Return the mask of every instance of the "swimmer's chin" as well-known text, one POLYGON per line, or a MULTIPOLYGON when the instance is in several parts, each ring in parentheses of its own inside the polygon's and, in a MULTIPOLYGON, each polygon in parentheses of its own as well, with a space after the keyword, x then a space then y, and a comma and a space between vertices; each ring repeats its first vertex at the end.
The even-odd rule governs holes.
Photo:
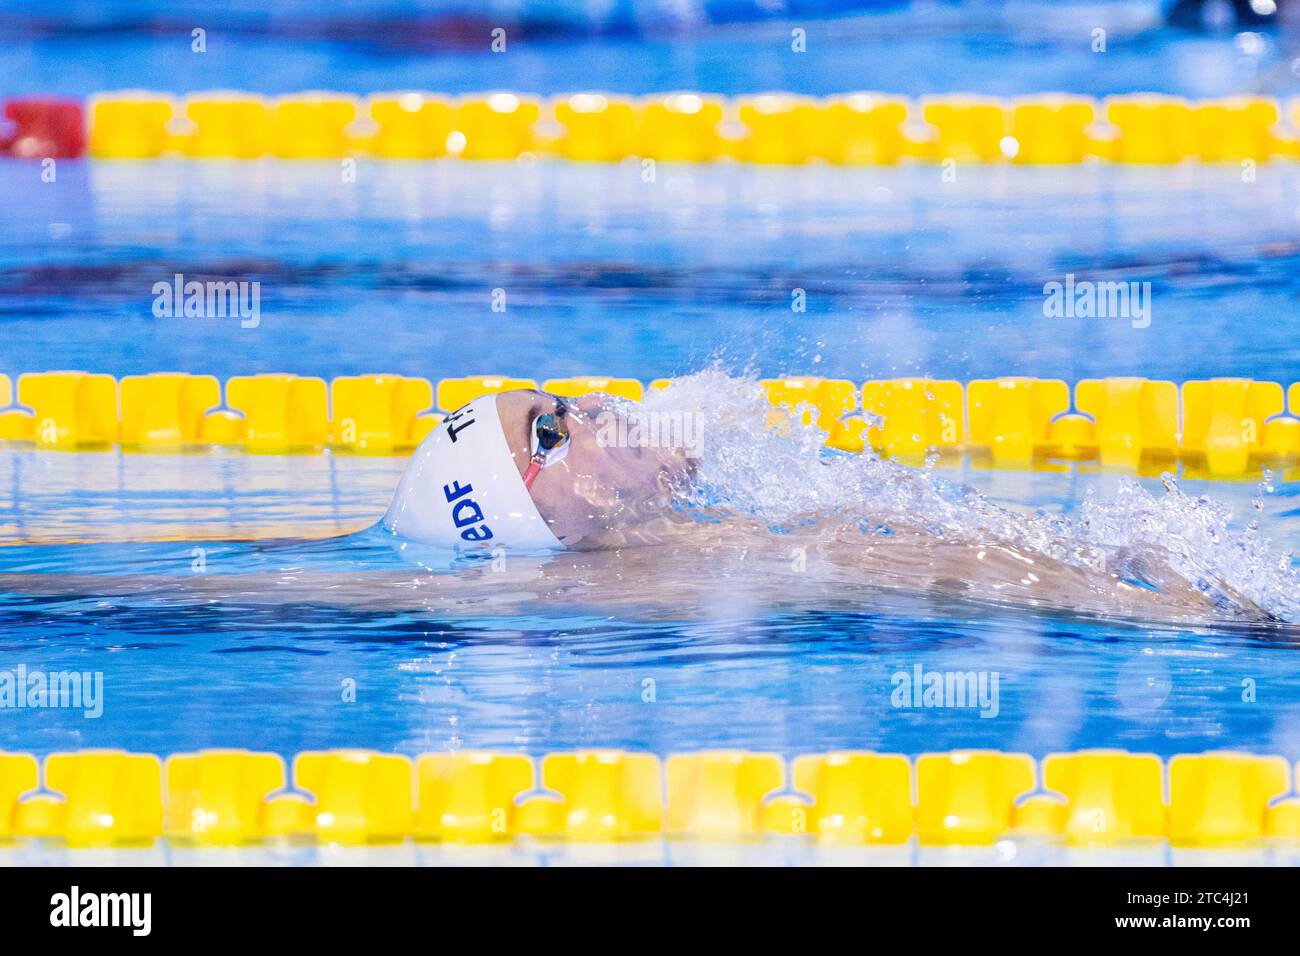
POLYGON ((550 529, 567 551, 597 551, 660 546, 680 542, 694 522, 679 515, 675 510, 661 502, 656 502, 656 507, 647 511, 623 510, 615 517, 588 523, 585 527, 566 531, 558 526, 558 522, 549 522, 550 529))
POLYGON ((587 532, 578 536, 568 537, 558 536, 567 551, 589 552, 604 551, 656 546, 670 543, 678 539, 679 535, 673 528, 656 528, 643 527, 634 529, 605 529, 587 532))

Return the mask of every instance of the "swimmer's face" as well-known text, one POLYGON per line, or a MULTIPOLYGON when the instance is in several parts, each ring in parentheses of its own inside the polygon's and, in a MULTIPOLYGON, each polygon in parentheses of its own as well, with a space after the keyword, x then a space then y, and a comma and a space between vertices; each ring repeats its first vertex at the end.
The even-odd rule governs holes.
POLYGON ((645 540, 656 524, 665 520, 673 488, 689 476, 693 465, 682 449, 647 447, 621 447, 615 436, 627 435, 627 429, 618 429, 619 403, 607 396, 590 395, 577 399, 560 399, 534 389, 501 393, 497 399, 501 422, 521 478, 529 464, 535 420, 544 413, 554 415, 566 424, 570 440, 563 457, 541 470, 530 489, 534 503, 557 537, 568 547, 605 547, 645 540))

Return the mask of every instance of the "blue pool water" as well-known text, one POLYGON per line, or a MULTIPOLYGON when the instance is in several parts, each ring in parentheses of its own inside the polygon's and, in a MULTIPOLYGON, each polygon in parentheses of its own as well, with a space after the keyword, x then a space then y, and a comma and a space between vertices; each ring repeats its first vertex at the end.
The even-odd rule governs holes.
MULTIPOLYGON (((1137 375, 1182 379, 1225 374, 1300 381, 1300 173, 1291 165, 1263 166, 1249 183, 1238 168, 961 169, 950 184, 930 167, 843 170, 661 167, 653 184, 634 166, 361 162, 351 183, 334 163, 60 163, 55 183, 42 183, 39 165, 0 161, 0 372, 73 367, 118 375, 172 369, 220 375, 278 370, 323 376, 389 370, 432 378, 489 372, 544 378, 585 372, 656 378, 719 364, 733 374, 842 376, 1137 375), (177 274, 261 282, 261 322, 154 318, 152 286, 177 274), (1152 282, 1152 324, 1045 317, 1042 288, 1065 277, 1152 282), (807 292, 807 312, 790 311, 793 290, 807 292)), ((0 668, 102 672, 104 713, 0 709, 0 749, 40 752, 107 745, 159 752, 232 745, 279 751, 352 745, 406 753, 469 747, 545 750, 607 745, 665 752, 723 745, 794 753, 850 746, 916 752, 973 745, 1031 751, 1114 745, 1169 754, 1226 746, 1300 756, 1300 664, 1294 628, 1221 624, 1192 627, 1112 621, 858 586, 826 576, 801 580, 736 555, 664 558, 637 552, 556 559, 563 586, 544 585, 546 569, 521 559, 497 582, 475 566, 424 573, 367 528, 383 513, 403 463, 386 458, 58 454, 0 448, 0 668), (999 712, 894 707, 894 675, 914 669, 998 673, 999 712)), ((932 90, 1222 93, 1291 90, 1285 39, 1269 35, 1258 46, 1137 26, 1119 29, 1105 61, 1075 48, 1088 13, 961 33, 938 13, 924 30, 886 18, 824 24, 838 52, 791 60, 785 23, 714 27, 669 40, 646 36, 540 42, 495 59, 474 51, 215 34, 206 60, 190 55, 182 34, 43 32, 5 6, 2 91, 83 93, 129 85, 176 91, 232 86, 275 92, 307 87, 561 90, 700 88, 732 93, 773 87, 823 93, 871 86, 914 95, 932 90)), ((1113 476, 952 471, 1005 506, 1076 517, 1089 489, 1104 500, 1121 493, 1113 476)), ((1262 495, 1253 482, 1182 485, 1233 507, 1237 529, 1256 518, 1280 563, 1300 547, 1300 484, 1292 473, 1262 495)))
MULTIPOLYGON (((290 753, 305 748, 360 746, 410 753, 471 747, 529 750, 616 746, 662 752, 728 745, 795 753, 842 746, 915 752, 969 746, 995 746, 1032 752, 1105 745, 1172 753, 1230 746, 1300 756, 1300 662, 1294 629, 1258 626, 1181 627, 1091 620, 783 575, 786 553, 768 570, 741 555, 656 557, 654 549, 555 558, 553 567, 577 569, 569 586, 546 585, 531 560, 519 558, 499 580, 479 566, 428 574, 400 559, 383 534, 363 531, 383 510, 402 463, 394 459, 325 457, 55 455, 0 451, 0 529, 11 546, 0 548, 0 661, 3 667, 103 673, 103 716, 88 720, 75 710, 0 710, 0 749, 40 751, 114 745, 155 752, 238 745, 290 753), (996 714, 981 718, 981 709, 919 709, 894 706, 895 675, 917 669, 999 674, 996 714), (612 574, 621 578, 614 592, 598 584, 612 574), (269 535, 263 542, 219 539, 269 535)), ((1113 495, 1118 478, 970 471, 949 476, 972 482, 1004 505, 1032 502, 1055 514, 1074 514, 1087 489, 1113 495)), ((1291 481, 1267 500, 1265 527, 1278 545, 1294 548, 1300 537, 1300 484, 1291 481)), ((1253 484, 1187 484, 1184 492, 1204 492, 1250 516, 1253 484)))
POLYGON ((313 89, 341 89, 361 93, 415 88, 455 93, 499 89, 546 94, 594 89, 637 94, 679 89, 744 94, 776 89, 818 95, 870 89, 912 95, 966 91, 1007 96, 1057 90, 1098 95, 1151 91, 1205 97, 1251 92, 1293 95, 1300 91, 1294 40, 1273 31, 1189 32, 1164 26, 1158 0, 1102 0, 1080 3, 1034 2, 749 3, 756 16, 744 17, 741 3, 679 2, 449 4, 434 2, 353 3, 229 4, 57 0, 35 6, 22 0, 5 0, 0 6, 0 89, 7 93, 58 93, 81 96, 108 89, 143 88, 177 92, 230 88, 276 93, 313 89), (489 53, 492 29, 506 29, 506 52, 489 53), (206 52, 193 52, 191 33, 195 27, 206 29, 206 52), (792 29, 804 29, 805 53, 792 52, 792 29), (1105 49, 1093 51, 1095 30, 1105 31, 1105 49))
POLYGON ((1171 168, 1103 167, 960 169, 955 183, 942 183, 938 169, 767 169, 661 166, 656 183, 643 183, 639 166, 360 163, 356 183, 344 183, 337 163, 176 163, 61 163, 56 184, 40 183, 38 164, 0 162, 0 372, 65 366, 121 374, 173 369, 226 375, 267 370, 331 376, 386 370, 438 378, 490 372, 537 378, 594 372, 648 378, 696 371, 714 359, 764 375, 813 374, 861 379, 913 373, 964 378, 1018 373, 1075 378, 1123 374, 1174 379, 1234 374, 1289 383, 1300 378, 1300 345, 1294 308, 1300 288, 1300 170, 1289 164, 1264 165, 1250 184, 1235 166, 1171 168), (152 287, 177 275, 260 281, 260 325, 245 329, 237 319, 154 318, 152 287), (1070 274, 1087 281, 1151 282, 1150 327, 1127 321, 1045 317, 1043 287, 1070 274), (790 309, 795 289, 806 290, 806 313, 790 309), (491 308, 496 289, 504 291, 505 312, 491 308))

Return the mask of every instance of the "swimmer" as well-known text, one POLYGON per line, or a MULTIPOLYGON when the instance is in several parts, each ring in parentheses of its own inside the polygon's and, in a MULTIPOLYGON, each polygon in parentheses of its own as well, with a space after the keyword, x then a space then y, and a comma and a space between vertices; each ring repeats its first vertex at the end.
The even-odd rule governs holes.
MULTIPOLYGON (((1270 615, 1224 586, 1196 588, 1177 573, 1159 550, 1116 549, 1100 566, 1070 562, 996 534, 935 534, 925 523, 898 509, 869 516, 871 524, 889 523, 888 536, 863 534, 860 510, 852 522, 824 515, 778 537, 761 520, 736 514, 704 522, 686 506, 697 463, 680 448, 624 447, 600 439, 609 416, 627 413, 606 395, 567 399, 532 389, 484 396, 448 416, 419 447, 408 464, 382 525, 395 536, 445 548, 537 552, 589 551, 650 545, 672 548, 656 560, 690 567, 690 552, 715 554, 729 547, 753 554, 749 568, 775 582, 793 548, 812 547, 833 567, 852 572, 854 583, 922 590, 995 603, 1063 609, 1104 616, 1195 621, 1226 610, 1244 620, 1269 621, 1270 615)), ((901 466, 883 463, 901 473, 917 474, 901 466)), ((562 564, 544 573, 563 576, 562 564)))

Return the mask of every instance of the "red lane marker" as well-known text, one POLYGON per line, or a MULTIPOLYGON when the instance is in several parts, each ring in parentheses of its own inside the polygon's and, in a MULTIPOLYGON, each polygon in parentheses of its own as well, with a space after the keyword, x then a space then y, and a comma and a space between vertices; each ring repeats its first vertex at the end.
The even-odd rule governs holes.
POLYGON ((4 116, 13 125, 6 135, 0 135, 0 151, 13 157, 41 159, 46 158, 77 158, 85 151, 85 127, 82 106, 78 101, 48 97, 7 99, 4 105, 4 116))

